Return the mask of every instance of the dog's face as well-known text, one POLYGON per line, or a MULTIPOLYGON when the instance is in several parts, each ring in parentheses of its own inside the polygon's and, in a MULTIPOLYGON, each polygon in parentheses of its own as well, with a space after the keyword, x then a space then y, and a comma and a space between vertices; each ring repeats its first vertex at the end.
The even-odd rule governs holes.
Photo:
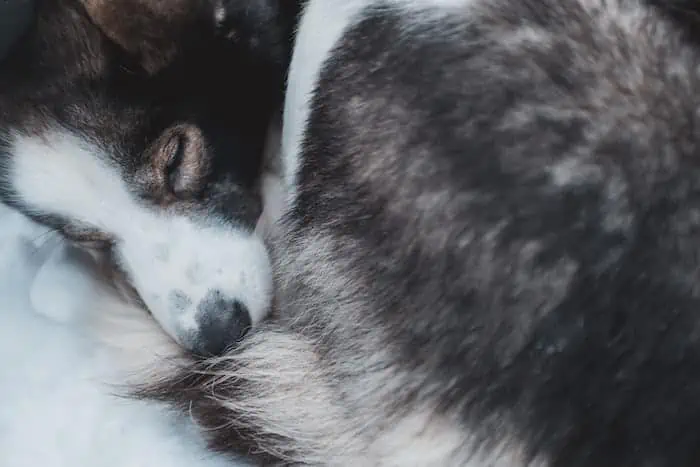
POLYGON ((217 28, 223 14, 215 4, 196 0, 85 0, 45 0, 39 3, 37 21, 0 69, 0 177, 3 200, 33 217, 56 228, 71 240, 110 256, 161 326, 181 345, 200 354, 218 354, 237 340, 268 311, 271 292, 271 273, 265 248, 254 232, 261 209, 257 183, 267 126, 275 105, 278 82, 267 74, 266 65, 217 28))

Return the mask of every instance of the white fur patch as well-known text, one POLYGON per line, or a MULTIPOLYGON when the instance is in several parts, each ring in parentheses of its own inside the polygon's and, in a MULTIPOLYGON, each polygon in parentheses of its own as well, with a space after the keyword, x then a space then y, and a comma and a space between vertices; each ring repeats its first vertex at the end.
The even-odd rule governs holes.
POLYGON ((281 156, 281 122, 274 118, 269 127, 265 145, 264 168, 260 183, 263 205, 263 211, 256 228, 256 232, 264 238, 274 230, 276 224, 285 212, 288 193, 284 178, 281 156))
MULTIPOLYGON (((149 317, 139 310, 132 309, 132 327, 124 327, 111 320, 109 333, 114 336, 131 336, 129 353, 123 353, 124 347, 109 347, 97 341, 87 319, 91 316, 127 316, 127 308, 104 293, 92 293, 97 285, 88 272, 65 255, 61 261, 34 241, 45 234, 46 230, 0 204, 0 354, 3 358, 0 364, 0 462, 1 467, 241 467, 248 465, 229 456, 217 455, 206 449, 201 436, 187 419, 170 413, 158 404, 121 398, 117 394, 122 388, 111 383, 123 383, 121 362, 143 365, 156 362, 154 352, 167 351, 164 346, 152 346, 158 338, 163 339, 165 334, 156 326, 146 327, 149 317), (71 311, 60 311, 61 303, 53 303, 54 312, 62 316, 74 313, 71 321, 60 324, 44 319, 45 310, 34 310, 29 295, 39 270, 45 270, 45 281, 78 285, 72 302, 65 304, 71 311), (139 334, 131 333, 137 322, 145 331, 139 334), (54 264, 48 269, 42 268, 50 256, 54 264)), ((40 298, 37 303, 49 303, 48 297, 40 298)), ((170 353, 178 348, 170 343, 170 353)))
POLYGON ((86 262, 83 256, 87 257, 87 253, 73 249, 59 241, 55 241, 44 247, 52 250, 46 261, 39 270, 30 292, 31 303, 35 309, 53 321, 66 323, 81 318, 81 311, 83 311, 85 297, 95 292, 92 286, 92 280, 87 276, 88 272, 84 267, 86 262))
POLYGON ((327 0, 323 1, 310 1, 305 8, 297 33, 288 79, 284 110, 281 152, 283 163, 284 177, 292 200, 296 194, 295 190, 300 162, 299 158, 306 125, 310 112, 310 100, 322 66, 344 31, 359 12, 371 2, 367 0, 327 0))
MULTIPOLYGON (((284 111, 281 153, 283 162, 284 176, 288 189, 287 205, 291 203, 295 197, 301 147, 305 134, 305 129, 310 113, 310 102, 321 71, 346 29, 361 20, 363 12, 378 3, 374 0, 311 0, 306 6, 301 19, 295 41, 295 46, 288 76, 287 90, 284 111)), ((390 0, 392 4, 412 14, 407 16, 407 22, 419 22, 423 19, 431 19, 435 14, 450 13, 457 9, 462 9, 462 14, 466 14, 465 8, 475 3, 475 0, 390 0)))
POLYGON ((136 201, 117 168, 109 165, 101 150, 75 135, 56 131, 40 138, 15 135, 8 181, 24 204, 38 212, 57 215, 92 226, 117 238, 115 253, 134 285, 157 320, 170 335, 186 347, 192 345, 191 339, 197 339, 201 312, 198 308, 214 290, 225 300, 237 300, 248 308, 253 323, 259 322, 267 312, 271 298, 271 272, 267 252, 261 240, 250 233, 233 227, 218 219, 196 219, 163 211, 158 212, 136 201))

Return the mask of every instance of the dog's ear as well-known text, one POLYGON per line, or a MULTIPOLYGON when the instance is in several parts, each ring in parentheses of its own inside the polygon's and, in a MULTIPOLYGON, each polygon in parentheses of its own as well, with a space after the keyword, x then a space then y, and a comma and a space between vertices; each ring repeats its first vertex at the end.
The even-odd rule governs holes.
POLYGON ((195 38, 205 29, 201 29, 202 24, 209 25, 213 31, 216 24, 216 3, 208 0, 81 0, 90 18, 110 39, 136 58, 148 73, 155 73, 170 63, 181 45, 189 39, 195 38))
POLYGON ((147 72, 155 73, 170 63, 182 45, 198 39, 208 32, 216 32, 239 46, 241 50, 247 50, 274 65, 285 69, 290 58, 293 32, 301 6, 305 0, 81 0, 92 21, 113 41, 138 60, 147 72))
POLYGON ((305 0, 217 0, 217 22, 220 31, 224 31, 231 40, 274 65, 286 68, 290 59, 293 40, 293 35, 302 6, 305 0))

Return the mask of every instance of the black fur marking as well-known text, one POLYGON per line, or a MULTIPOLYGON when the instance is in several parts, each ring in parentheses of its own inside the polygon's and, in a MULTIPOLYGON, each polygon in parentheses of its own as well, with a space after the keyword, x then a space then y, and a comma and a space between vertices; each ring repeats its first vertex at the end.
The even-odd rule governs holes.
POLYGON ((700 1, 696 0, 644 0, 657 9, 660 13, 675 23, 692 42, 700 43, 700 1))
MULTIPOLYGON (((235 219, 253 228, 260 211, 257 187, 264 141, 270 119, 281 104, 284 72, 269 65, 269 59, 241 44, 234 43, 205 22, 178 43, 177 54, 154 76, 140 68, 136 58, 108 39, 88 17, 78 0, 39 0, 35 20, 0 65, 0 140, 7 140, 11 131, 33 135, 57 126, 70 130, 103 148, 130 183, 150 162, 145 155, 151 143, 166 129, 176 124, 191 123, 201 129, 207 144, 206 156, 211 166, 207 179, 201 182, 208 188, 185 202, 188 211, 215 211, 227 219, 235 219)), ((154 202, 154 195, 148 186, 133 187, 146 203, 154 202)), ((19 206, 10 187, 4 186, 0 193, 3 201, 19 206)), ((1 159, 0 167, 5 168, 9 165, 1 159)), ((3 150, 2 159, 12 156, 3 150)), ((199 2, 203 9, 209 2, 199 2)))
POLYGON ((0 3, 0 60, 15 41, 23 32, 24 28, 28 25, 34 12, 34 2, 31 0, 5 0, 0 3))

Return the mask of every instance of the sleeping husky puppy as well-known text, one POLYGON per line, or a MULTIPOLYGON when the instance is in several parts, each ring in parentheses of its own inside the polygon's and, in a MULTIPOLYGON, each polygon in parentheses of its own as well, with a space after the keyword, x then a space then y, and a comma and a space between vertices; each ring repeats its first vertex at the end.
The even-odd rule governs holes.
POLYGON ((271 274, 265 245, 253 234, 261 209, 258 181, 267 129, 274 112, 281 106, 288 40, 284 27, 264 28, 259 24, 278 25, 264 0, 245 2, 125 0, 39 0, 35 21, 0 65, 0 199, 109 260, 169 335, 185 348, 200 354, 217 354, 240 339, 268 311, 271 291, 271 274), (246 5, 246 15, 237 10, 246 5))
POLYGON ((584 467, 693 466, 700 455, 700 51, 671 20, 643 0, 309 0, 302 15, 289 74, 282 142, 287 202, 270 236, 277 301, 271 316, 225 356, 186 368, 144 390, 141 395, 181 404, 205 426, 213 447, 226 451, 247 447, 274 462, 293 465, 529 467, 540 466, 584 467))

